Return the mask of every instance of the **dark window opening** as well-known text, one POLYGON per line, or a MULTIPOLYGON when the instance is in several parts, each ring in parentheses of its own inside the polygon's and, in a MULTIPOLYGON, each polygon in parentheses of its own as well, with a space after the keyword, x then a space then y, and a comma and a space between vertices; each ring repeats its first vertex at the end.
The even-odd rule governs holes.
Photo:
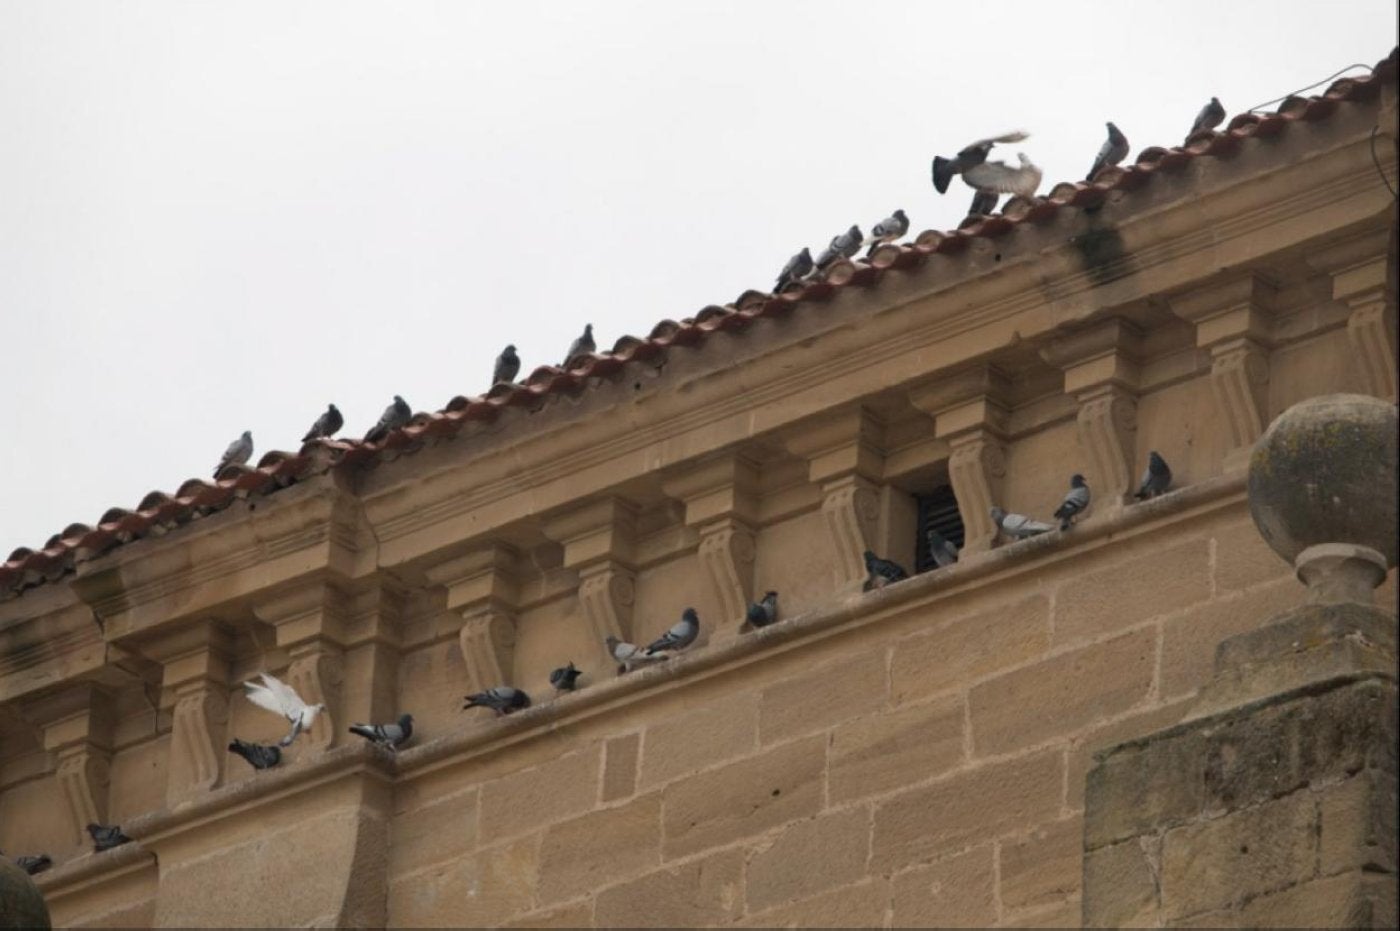
POLYGON ((945 538, 961 549, 965 539, 965 531, 956 499, 950 486, 945 485, 937 488, 927 495, 916 495, 917 511, 917 529, 915 571, 921 573, 938 567, 930 554, 928 539, 929 529, 936 530, 945 538))

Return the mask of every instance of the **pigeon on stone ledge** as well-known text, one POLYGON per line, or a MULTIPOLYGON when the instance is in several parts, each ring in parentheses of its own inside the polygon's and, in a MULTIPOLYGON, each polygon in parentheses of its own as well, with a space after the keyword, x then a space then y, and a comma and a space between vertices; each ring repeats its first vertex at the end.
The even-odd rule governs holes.
POLYGON ((1166 492, 1170 486, 1172 479, 1172 474, 1170 468, 1162 456, 1156 451, 1150 451, 1148 465, 1142 476, 1140 486, 1133 496, 1138 500, 1154 498, 1166 492))
POLYGON ((364 443, 381 443, 394 431, 408 424, 412 418, 412 410, 400 395, 395 395, 392 404, 387 407, 376 424, 364 437, 364 443))
MULTIPOLYGON (((26 855, 14 858, 13 862, 28 875, 35 875, 49 869, 52 865, 52 858, 46 854, 35 856, 26 855)), ((0 851, 0 857, 4 853, 0 851)))
POLYGON ((262 685, 251 682, 244 682, 247 698, 260 707, 283 716, 292 723, 292 731, 278 742, 281 747, 288 747, 302 731, 311 728, 316 716, 326 709, 323 703, 309 705, 289 686, 267 673, 261 673, 262 685))
POLYGON ((235 738, 228 746, 228 750, 242 757, 256 770, 264 770, 277 766, 281 760, 281 749, 277 746, 245 742, 235 738))
POLYGON ((863 589, 867 591, 909 578, 907 571, 903 567, 892 561, 879 558, 872 550, 865 550, 864 555, 864 560, 867 571, 867 579, 863 589))
POLYGON ((395 723, 385 724, 352 724, 349 728, 349 732, 361 736, 375 744, 386 747, 393 753, 411 738, 413 731, 413 716, 406 713, 399 716, 395 723))
POLYGON ((610 635, 605 638, 605 643, 610 654, 619 664, 616 674, 621 675, 639 666, 658 661, 670 659, 668 654, 647 655, 643 649, 633 643, 622 641, 610 635))
POLYGON ((244 431, 239 438, 232 442, 222 455, 213 473, 215 478, 227 467, 234 464, 241 465, 247 463, 251 457, 254 447, 250 431, 244 431))
POLYGON ((519 710, 530 707, 531 701, 528 695, 522 690, 508 686, 499 686, 466 696, 463 710, 476 707, 490 708, 499 716, 507 715, 519 710))
POLYGON ((1073 519, 1087 508, 1090 502, 1090 491, 1084 478, 1081 474, 1076 473, 1071 478, 1071 487, 1052 516, 1060 521, 1060 530, 1065 531, 1071 527, 1073 519))
POLYGON ((759 602, 752 603, 748 606, 746 614, 746 624, 755 629, 769 626, 777 621, 777 604, 778 592, 769 590, 759 602))
POLYGON ((554 669, 550 674, 549 681, 554 688, 559 691, 572 691, 576 689, 576 682, 581 673, 571 661, 566 666, 554 669))
POLYGON ((682 611, 682 618, 662 635, 647 646, 644 652, 646 656, 653 656, 659 653, 669 653, 683 650, 695 641, 699 632, 699 618, 694 608, 688 607, 682 611))
POLYGON ((343 427, 343 418, 341 413, 332 402, 324 413, 320 415, 302 439, 303 443, 320 438, 329 438, 343 427))
POLYGON ((927 532, 927 539, 930 555, 937 567, 942 568, 957 563, 959 551, 957 547, 943 536, 936 529, 930 528, 927 532))
POLYGON ((1015 513, 1008 513, 998 507, 992 506, 990 510, 990 516, 1001 532, 1014 539, 1024 539, 1055 530, 1054 525, 1036 520, 1027 516, 1015 513))
POLYGON ((89 823, 85 828, 93 839, 95 852, 101 852, 131 842, 131 839, 122 832, 119 826, 106 826, 95 823, 89 823))

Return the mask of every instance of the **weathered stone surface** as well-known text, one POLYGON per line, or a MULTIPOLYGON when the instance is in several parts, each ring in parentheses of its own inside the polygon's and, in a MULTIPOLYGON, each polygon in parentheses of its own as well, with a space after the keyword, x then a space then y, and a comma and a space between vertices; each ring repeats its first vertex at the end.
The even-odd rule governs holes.
POLYGON ((589 810, 594 807, 599 796, 600 762, 601 747, 592 747, 564 755, 553 761, 525 770, 508 774, 484 784, 481 789, 480 834, 484 841, 490 842, 527 831, 589 810))
POLYGON ((605 809, 553 825, 545 831, 540 860, 538 892, 539 905, 548 905, 573 898, 655 867, 660 863, 660 794, 650 794, 618 807, 605 809))
POLYGON ((1219 529, 1214 533, 1214 580, 1217 594, 1231 593, 1268 582, 1287 579, 1301 596, 1301 588, 1294 577, 1292 567, 1280 559, 1260 536, 1252 521, 1241 521, 1219 529))
POLYGON ((1395 773, 1377 769, 1366 770, 1338 784, 1317 787, 1320 821, 1320 865, 1324 873, 1361 869, 1394 874, 1397 869, 1397 779, 1395 773))
POLYGON ((1208 599, 1211 595, 1208 541, 1202 537, 1156 547, 1134 558, 1076 574, 1057 588, 1054 611, 1053 642, 1057 645, 1099 636, 1132 627, 1142 621, 1177 611, 1208 599))
POLYGON ((1159 926, 1160 920, 1161 840, 1154 836, 1140 836, 1089 851, 1083 854, 1083 916, 1087 927, 1128 927, 1159 926))
POLYGON ((1155 830, 1160 826, 1184 823, 1194 817, 1203 807, 1204 783, 1197 773, 1203 764, 1206 744, 1204 736, 1197 731, 1182 732, 1173 728, 1164 735, 1155 735, 1106 751, 1087 774, 1085 788, 1085 849, 1090 850, 1155 830))
POLYGON ((434 799, 427 804, 399 815, 392 820, 390 830, 389 871, 392 877, 416 870, 472 850, 476 846, 478 789, 474 787, 434 799))
POLYGON ((998 926, 1009 928, 1082 928, 1081 915, 1082 908, 1080 899, 1076 896, 1050 906, 1023 910, 1004 917, 998 926))
POLYGON ((552 909, 534 912, 501 925, 506 928, 552 928, 563 929, 592 927, 593 901, 583 901, 552 909))
POLYGON ((1079 892, 1081 879, 1083 824, 1077 817, 1038 826, 1025 837, 1001 842, 999 849, 1000 898, 1004 908, 1013 909, 1044 907, 1061 902, 1079 892))
POLYGON ((1073 740, 1068 756, 1067 769, 1067 807, 1073 810, 1082 810, 1084 806, 1085 777, 1093 764, 1095 754, 1125 741, 1145 736, 1178 723, 1192 702, 1188 698, 1134 712, 1119 719, 1086 730, 1073 740))
POLYGON ((888 693, 886 651, 882 648, 863 653, 824 668, 804 671, 795 677, 765 689, 760 698, 760 739, 766 744, 802 735, 883 707, 888 693))
POLYGON ((642 752, 640 786, 644 790, 678 777, 746 755, 756 749, 758 724, 757 693, 747 692, 729 696, 700 707, 686 709, 685 713, 673 719, 654 723, 646 729, 642 752))
POLYGON ((602 801, 608 802, 627 797, 635 791, 638 777, 640 745, 640 735, 630 734, 608 740, 605 745, 602 790, 602 801))
POLYGON ((727 923, 741 913, 743 906, 743 854, 739 850, 729 849, 687 862, 679 866, 657 870, 638 879, 599 892, 595 901, 594 919, 597 927, 700 927, 727 923))
POLYGON ((0 929, 24 928, 47 929, 51 927, 49 913, 43 897, 28 875, 7 859, 0 856, 0 929))
POLYGON ((1238 909, 1214 910, 1167 922, 1169 927, 1204 928, 1241 927, 1268 928, 1396 928, 1396 884, 1394 876, 1351 872, 1342 875, 1320 878, 1256 897, 1238 909))
POLYGON ((990 611, 942 623, 930 632, 910 636, 895 642, 891 666, 891 695, 896 704, 912 702, 1039 656, 1049 647, 1049 599, 1040 594, 990 611))
MULTIPOLYGON (((1195 692, 1211 680, 1217 648, 1224 639, 1259 628, 1281 613, 1300 604, 1306 596, 1306 590, 1289 575, 1229 597, 1214 600, 1162 621, 1162 650, 1159 680, 1159 695, 1173 698, 1195 692)), ((1268 558, 1279 566, 1277 558, 1269 551, 1268 558)))
POLYGON ((395 879, 389 886, 388 927, 479 927, 496 925, 530 910, 534 903, 540 852, 540 836, 533 836, 481 849, 475 855, 454 859, 424 870, 395 879))
POLYGON ((771 928, 882 928, 890 896, 888 885, 883 879, 875 878, 854 885, 840 887, 806 899, 751 915, 736 923, 736 927, 771 928))
POLYGON ((747 902, 749 910, 760 910, 785 902, 814 895, 825 889, 852 883, 865 875, 870 843, 870 811, 866 808, 855 808, 791 825, 769 844, 749 857, 745 881, 747 902))
POLYGON ((989 927, 997 921, 994 853, 991 845, 983 845, 965 852, 894 875, 892 886, 892 927, 989 927))
POLYGON ((964 702, 961 696, 952 696, 858 719, 839 726, 832 732, 830 749, 829 797, 832 804, 896 789, 913 782, 922 781, 959 764, 964 758, 964 702))

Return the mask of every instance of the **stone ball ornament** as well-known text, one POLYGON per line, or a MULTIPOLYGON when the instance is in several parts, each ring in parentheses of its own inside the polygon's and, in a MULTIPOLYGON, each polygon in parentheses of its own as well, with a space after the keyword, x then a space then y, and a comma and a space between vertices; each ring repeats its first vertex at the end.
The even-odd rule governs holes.
POLYGON ((0 929, 47 929, 51 927, 50 918, 44 898, 29 876, 7 858, 0 856, 0 929))
POLYGON ((1363 600, 1397 563, 1397 533, 1397 444, 1397 407, 1374 396, 1334 394, 1307 399, 1291 407, 1272 422, 1253 448, 1248 472, 1248 498, 1252 516, 1262 537, 1279 556, 1295 566, 1300 578, 1324 601, 1363 600))

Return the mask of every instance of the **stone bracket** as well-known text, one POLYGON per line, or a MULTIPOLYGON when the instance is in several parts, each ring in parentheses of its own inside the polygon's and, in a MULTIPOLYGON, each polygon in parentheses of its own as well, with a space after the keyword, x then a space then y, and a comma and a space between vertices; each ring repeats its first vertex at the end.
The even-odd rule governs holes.
POLYGON ((636 508, 624 499, 608 496, 546 521, 542 529, 546 537, 564 545, 564 567, 576 570, 579 577, 579 602, 590 629, 590 636, 603 657, 611 664, 604 642, 607 635, 630 641, 632 633, 632 614, 635 598, 635 578, 634 561, 636 508))
POLYGON ((68 806, 74 841, 80 843, 86 838, 85 827, 88 823, 106 821, 113 724, 112 708, 113 696, 93 683, 81 682, 26 706, 25 717, 42 732, 44 750, 54 754, 57 778, 68 806))
POLYGON ((278 647, 286 649, 291 659, 287 672, 288 683, 306 703, 326 705, 310 729, 298 738, 299 744, 309 749, 325 749, 343 743, 343 653, 347 634, 350 600, 337 585, 324 581, 316 581, 254 604, 253 610, 258 619, 275 627, 278 647))
POLYGON ((1226 469, 1231 471, 1246 464, 1250 450, 1267 425, 1269 368, 1268 356, 1263 347, 1245 337, 1212 345, 1212 388, 1231 432, 1231 451, 1227 454, 1226 469))
POLYGON ((755 559, 755 527, 758 515, 758 467, 752 462, 735 452, 665 479, 662 486, 668 495, 684 502, 686 524, 698 528, 700 539, 698 554, 710 580, 723 617, 729 621, 742 621, 753 595, 753 567, 755 559))
POLYGON ((699 554, 720 603, 723 616, 728 620, 741 620, 745 618, 748 605, 753 598, 753 567, 755 560, 755 543, 753 530, 742 521, 730 518, 723 518, 700 528, 701 539, 699 554))
POLYGON ((467 671, 469 689, 474 692, 510 683, 513 678, 518 604, 520 600, 520 553, 505 544, 495 544, 427 570, 430 580, 445 587, 447 592, 446 607, 461 619, 458 641, 467 671))
POLYGON ((1333 297, 1351 308, 1347 323, 1348 339, 1358 363, 1358 374, 1365 392, 1393 403, 1397 400, 1397 317, 1386 304, 1387 257, 1378 257, 1336 272, 1333 276, 1333 297))
POLYGON ((990 551, 999 530, 990 517, 990 509, 1000 501, 1003 479, 1006 473, 1004 444, 996 432, 984 429, 972 429, 947 437, 950 444, 949 477, 964 525, 965 539, 964 552, 990 551))
POLYGON ((863 555, 866 549, 874 548, 879 516, 879 495, 874 483, 859 475, 851 474, 822 484, 823 499, 822 512, 836 554, 836 574, 838 587, 864 581, 867 575, 863 555))

